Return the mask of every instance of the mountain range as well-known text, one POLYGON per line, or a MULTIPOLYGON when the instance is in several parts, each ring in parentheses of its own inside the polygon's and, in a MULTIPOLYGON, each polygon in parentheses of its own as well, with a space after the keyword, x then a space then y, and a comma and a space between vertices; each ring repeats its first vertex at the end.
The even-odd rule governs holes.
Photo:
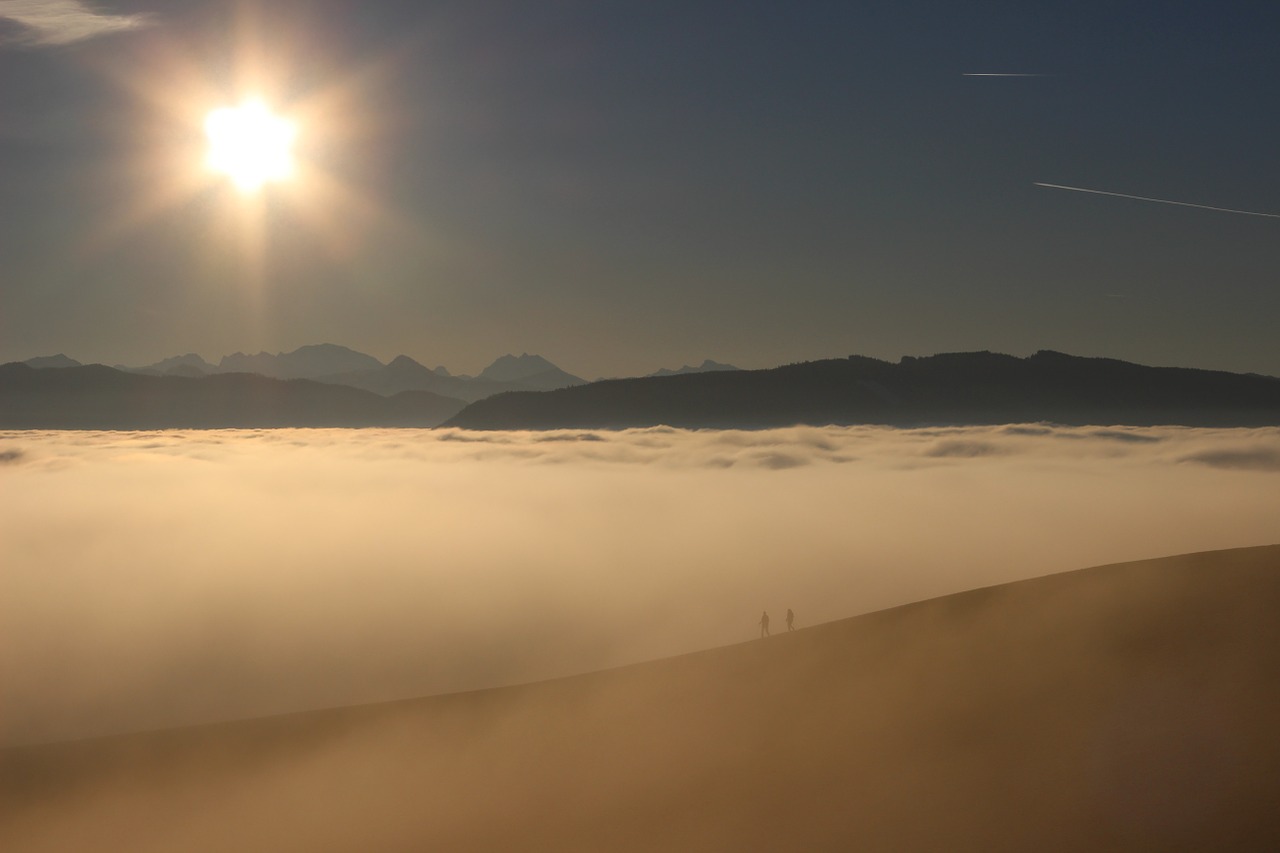
POLYGON ((383 395, 391 395, 410 390, 428 391, 467 402, 471 402, 508 391, 543 391, 584 384, 585 380, 567 373, 540 356, 524 354, 520 356, 506 355, 501 357, 475 377, 450 375, 444 368, 429 369, 407 356, 400 355, 388 364, 314 376, 317 381, 351 386, 383 395))
MULTIPOLYGON (((148 375, 202 376, 223 373, 249 373, 277 379, 308 379, 331 384, 348 385, 388 396, 411 390, 429 391, 468 402, 509 390, 547 390, 586 382, 580 378, 563 371, 542 357, 534 355, 503 355, 476 377, 452 375, 442 366, 431 369, 402 354, 385 365, 373 356, 334 344, 306 345, 290 352, 246 354, 238 352, 225 356, 215 365, 193 353, 174 357, 143 367, 116 366, 117 370, 148 375)), ((35 367, 72 366, 78 363, 61 355, 25 362, 35 367)))
POLYGON ((64 356, 39 359, 46 367, 17 363, 0 366, 0 428, 127 429, 318 426, 448 426, 471 429, 625 428, 663 425, 687 428, 765 428, 794 425, 873 424, 905 427, 1040 422, 1067 424, 1234 426, 1280 425, 1280 379, 1252 374, 1145 366, 1111 359, 1085 358, 1044 350, 1024 359, 990 352, 952 353, 889 362, 858 356, 793 364, 765 370, 689 368, 654 376, 583 383, 537 355, 503 356, 476 377, 457 377, 401 356, 386 365, 343 347, 320 345, 281 355, 229 356, 217 366, 255 367, 278 375, 205 372, 196 355, 165 360, 166 375, 114 369, 101 365, 58 366, 64 356), (336 367, 354 368, 346 372, 323 373, 336 367))
POLYGON ((686 365, 674 370, 663 368, 649 375, 655 377, 696 373, 731 371, 740 370, 735 366, 716 362, 710 359, 705 359, 701 365, 695 366, 686 365))
MULTIPOLYGON (((436 426, 474 401, 505 392, 551 390, 586 383, 537 354, 503 355, 475 376, 453 375, 443 365, 432 369, 402 354, 386 365, 372 356, 335 344, 306 345, 290 352, 225 355, 215 364, 192 352, 140 367, 85 365, 61 353, 0 367, 0 428, 159 428, 316 426, 436 426)), ((708 360, 700 367, 684 367, 671 373, 734 368, 708 360)))
MULTIPOLYGON (((545 391, 587 383, 585 379, 569 374, 539 355, 502 355, 475 377, 451 374, 444 366, 429 368, 403 354, 384 364, 374 357, 336 344, 307 345, 290 352, 249 354, 238 352, 223 357, 215 364, 192 352, 143 366, 114 365, 116 370, 143 375, 197 377, 225 373, 248 373, 276 379, 308 379, 329 384, 347 385, 390 397, 405 391, 427 391, 468 403, 506 391, 545 391)), ((663 368, 650 375, 656 376, 739 369, 707 358, 700 366, 687 365, 675 370, 663 368)), ((76 367, 83 364, 63 354, 28 359, 22 363, 38 369, 76 367)))
POLYGON ((763 428, 805 424, 875 424, 905 427, 1040 422, 1079 424, 1230 426, 1280 425, 1280 378, 1181 368, 1150 367, 1111 359, 1078 357, 1045 350, 1023 359, 984 351, 903 358, 898 364, 859 356, 794 364, 766 370, 715 372, 605 381, 543 393, 514 393, 477 401, 445 424, 470 429, 622 428, 663 425, 688 428, 763 428))

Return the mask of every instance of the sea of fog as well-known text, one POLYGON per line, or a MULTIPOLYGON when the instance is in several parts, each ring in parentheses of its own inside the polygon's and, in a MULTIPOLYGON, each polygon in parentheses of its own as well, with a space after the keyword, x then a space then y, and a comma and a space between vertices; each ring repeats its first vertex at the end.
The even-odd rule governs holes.
POLYGON ((763 431, 471 432, 444 430, 304 430, 115 432, 0 432, 0 744, 44 741, 469 689, 546 678, 751 639, 766 608, 777 631, 790 607, 801 627, 961 590, 1105 563, 1280 541, 1280 429, 1074 428, 1021 425, 958 429, 800 428, 763 431))

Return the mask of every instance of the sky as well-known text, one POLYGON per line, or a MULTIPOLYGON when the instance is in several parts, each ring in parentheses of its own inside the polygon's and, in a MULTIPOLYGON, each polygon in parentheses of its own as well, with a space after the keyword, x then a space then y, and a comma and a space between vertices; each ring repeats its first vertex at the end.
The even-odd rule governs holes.
POLYGON ((1280 375, 1274 328, 1280 312, 1280 171, 1274 167, 1280 132, 1280 5, 1254 2, 923 2, 916 0, 793 3, 440 0, 101 0, 0 0, 0 362, 62 352, 81 361, 143 365, 182 353, 280 352, 323 341, 473 374, 503 353, 536 352, 579 377, 634 375, 711 358, 749 368, 853 354, 885 358, 984 349, 1024 356, 1041 348, 1142 362, 1280 375), (204 117, 253 93, 297 125, 295 176, 248 195, 206 168, 204 117))
POLYGON ((969 589, 1102 564, 1280 541, 1275 495, 1280 471, 1280 429, 1102 428, 1013 425, 942 429, 841 427, 740 431, 631 430, 473 433, 456 430, 307 430, 130 432, 0 431, 0 740, 0 746, 402 698, 538 680, 752 640, 764 609, 778 632, 790 607, 800 628, 969 589))

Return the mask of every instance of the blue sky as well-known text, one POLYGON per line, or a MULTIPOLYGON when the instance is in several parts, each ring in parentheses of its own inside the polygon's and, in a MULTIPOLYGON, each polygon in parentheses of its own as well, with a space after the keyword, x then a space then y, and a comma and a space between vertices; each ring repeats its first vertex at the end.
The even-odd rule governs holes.
POLYGON ((1274 327, 1280 312, 1280 219, 1036 187, 1037 181, 1261 213, 1279 213, 1280 7, 1263 3, 1157 2, 526 2, 76 2, 0 1, 0 361, 63 352, 80 360, 138 364, 193 350, 212 360, 231 351, 285 350, 322 340, 471 373, 504 352, 539 352, 578 376, 625 375, 711 358, 750 367, 855 353, 885 358, 982 348, 1024 355, 1042 347, 1139 361, 1280 374, 1274 327), (248 199, 202 170, 202 116, 253 90, 299 121, 299 178, 248 199), (979 72, 1038 74, 1034 77, 972 77, 979 72))

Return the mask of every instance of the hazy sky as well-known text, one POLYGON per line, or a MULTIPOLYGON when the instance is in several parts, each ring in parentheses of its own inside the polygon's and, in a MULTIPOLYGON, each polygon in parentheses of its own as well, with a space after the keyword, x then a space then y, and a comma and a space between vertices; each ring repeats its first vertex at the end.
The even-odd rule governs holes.
POLYGON ((476 433, 448 430, 309 430, 121 432, 0 432, 0 744, 325 707, 533 680, 749 640, 767 607, 778 629, 789 606, 801 627, 976 587, 1111 562, 1280 542, 1275 496, 1280 474, 1280 429, 1237 430, 1010 427, 952 429, 806 428, 744 432, 651 429, 610 432, 476 433))
POLYGON ((1042 2, 833 2, 338 0, 0 0, 0 362, 62 352, 83 361, 141 364, 191 350, 208 357, 334 341, 388 360, 398 354, 472 373, 503 352, 537 352, 581 377, 633 374, 710 357, 748 367, 856 353, 885 358, 983 348, 1023 355, 1042 347, 1139 361, 1280 374, 1274 327, 1280 312, 1280 219, 1036 186, 1036 182, 1259 213, 1279 213, 1280 4, 1252 2, 1042 2), (202 126, 207 112, 255 91, 298 122, 297 178, 248 197, 205 171, 202 126))

